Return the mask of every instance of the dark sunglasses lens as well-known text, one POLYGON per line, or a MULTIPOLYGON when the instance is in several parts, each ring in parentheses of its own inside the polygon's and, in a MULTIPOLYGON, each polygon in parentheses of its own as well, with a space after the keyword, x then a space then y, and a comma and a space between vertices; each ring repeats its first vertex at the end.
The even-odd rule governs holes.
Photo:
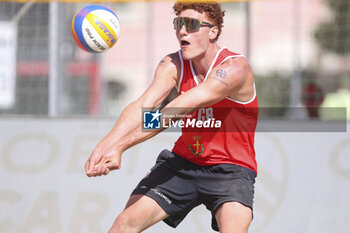
POLYGON ((179 23, 179 18, 174 18, 173 22, 174 30, 178 30, 176 31, 180 30, 178 29, 179 25, 178 27, 179 23))
POLYGON ((177 17, 179 18, 175 18, 173 22, 175 31, 176 30, 179 32, 184 24, 187 31, 188 32, 192 32, 197 31, 200 29, 201 25, 200 21, 196 19, 181 17, 177 17))
MULTIPOLYGON (((174 29, 178 31, 180 31, 182 27, 182 26, 185 22, 184 18, 178 17, 179 18, 175 18, 173 22, 174 26, 174 29)), ((185 24, 186 28, 187 28, 187 27, 185 24)))
POLYGON ((190 19, 190 27, 188 31, 195 32, 193 31, 198 31, 200 28, 201 24, 199 20, 195 19, 190 19))

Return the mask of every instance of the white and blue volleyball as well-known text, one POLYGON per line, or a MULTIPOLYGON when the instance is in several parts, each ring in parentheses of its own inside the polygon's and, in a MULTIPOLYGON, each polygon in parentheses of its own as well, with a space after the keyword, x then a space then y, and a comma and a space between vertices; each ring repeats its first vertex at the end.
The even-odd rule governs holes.
POLYGON ((77 12, 73 18, 71 27, 72 31, 72 35, 77 45, 84 50, 88 52, 96 53, 100 53, 105 51, 109 49, 114 46, 118 39, 120 31, 120 23, 118 18, 116 14, 109 8, 105 6, 101 5, 88 5, 77 12))

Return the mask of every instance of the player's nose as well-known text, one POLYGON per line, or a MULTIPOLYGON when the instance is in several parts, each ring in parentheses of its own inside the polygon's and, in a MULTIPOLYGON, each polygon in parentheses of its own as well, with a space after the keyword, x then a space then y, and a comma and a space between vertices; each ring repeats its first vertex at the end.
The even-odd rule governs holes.
POLYGON ((185 24, 183 24, 180 29, 179 32, 180 35, 187 35, 187 33, 188 33, 186 29, 185 24))

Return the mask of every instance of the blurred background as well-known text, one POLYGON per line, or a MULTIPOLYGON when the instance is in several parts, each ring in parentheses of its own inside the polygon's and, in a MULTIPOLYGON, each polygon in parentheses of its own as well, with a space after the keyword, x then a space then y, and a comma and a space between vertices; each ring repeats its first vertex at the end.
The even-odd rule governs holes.
MULTIPOLYGON (((1 40, 1 66, 0 115, 84 116, 116 117, 128 102, 137 98, 151 82, 155 68, 164 55, 179 50, 172 24, 173 14, 171 2, 142 2, 136 1, 103 3, 116 11, 121 23, 121 33, 117 44, 107 52, 102 54, 89 54, 78 48, 72 39, 70 30, 71 20, 76 11, 88 4, 87 2, 13 2, 1 1, 0 6, 0 19, 4 37, 1 40)), ((222 2, 226 13, 223 32, 219 44, 244 55, 248 58, 255 74, 260 106, 273 107, 281 107, 280 116, 286 114, 285 108, 289 106, 298 106, 315 107, 307 116, 318 117, 317 109, 322 103, 327 93, 335 92, 341 84, 350 86, 349 65, 350 37, 349 0, 275 0, 274 1, 222 2)))
MULTIPOLYGON (((91 54, 80 49, 74 42, 71 35, 71 21, 75 13, 83 7, 96 2, 71 1, 56 2, 36 1, 0 1, 0 8, 0 232, 106 232, 116 216, 123 209, 129 194, 153 163, 162 148, 171 148, 179 134, 173 133, 162 134, 126 152, 124 157, 122 169, 103 178, 87 179, 84 174, 83 165, 97 143, 111 128, 124 107, 139 96, 149 85, 158 62, 166 55, 179 49, 172 23, 174 16, 171 1, 117 1, 97 2, 108 6, 116 12, 121 24, 120 37, 114 47, 102 54, 91 54)), ((221 2, 226 12, 223 31, 218 43, 234 52, 244 54, 249 61, 254 72, 259 104, 264 110, 261 114, 271 120, 275 130, 256 134, 256 148, 259 172, 256 188, 255 210, 251 233, 311 233, 348 232, 350 219, 348 212, 350 205, 347 194, 350 190, 350 137, 346 125, 340 130, 308 131, 310 123, 319 120, 339 120, 339 116, 330 115, 329 107, 339 107, 346 110, 342 116, 345 120, 350 118, 350 0, 292 0, 232 1, 221 2), (301 121, 287 123, 300 127, 296 132, 276 129, 283 127, 283 121, 296 117, 301 121)), ((197 208, 175 231, 161 223, 146 232, 213 232, 210 228, 210 214, 203 208, 197 208)))

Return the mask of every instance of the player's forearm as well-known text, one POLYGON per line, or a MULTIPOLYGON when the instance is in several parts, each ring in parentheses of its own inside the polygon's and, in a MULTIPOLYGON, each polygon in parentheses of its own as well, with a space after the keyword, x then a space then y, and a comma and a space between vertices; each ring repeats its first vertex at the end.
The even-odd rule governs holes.
MULTIPOLYGON (((107 141, 109 145, 117 148, 122 152, 136 145, 153 137, 161 132, 165 129, 162 125, 160 129, 155 129, 144 131, 142 129, 141 119, 142 115, 140 111, 142 107, 138 102, 134 102, 127 107, 123 112, 115 125, 111 131, 102 142, 107 141)), ((175 121, 179 119, 174 116, 186 115, 191 113, 195 110, 197 106, 193 107, 188 106, 179 108, 179 104, 184 106, 183 100, 176 100, 171 101, 161 112, 163 116, 167 116, 165 119, 166 123, 170 120, 175 121)))
POLYGON ((141 114, 143 103, 137 100, 129 105, 125 108, 115 124, 112 129, 107 135, 99 144, 100 146, 105 147, 114 147, 118 150, 123 152, 131 147, 144 141, 154 136, 162 131, 164 129, 157 130, 153 130, 150 132, 143 132, 142 129, 142 112, 141 114))
POLYGON ((176 107, 176 108, 169 107, 169 108, 165 107, 160 111, 162 114, 162 119, 164 120, 161 124, 161 128, 159 129, 154 129, 142 130, 141 121, 139 125, 140 127, 139 129, 134 131, 126 137, 121 141, 119 142, 118 147, 121 148, 125 148, 125 150, 133 146, 149 139, 153 137, 161 132, 167 128, 163 126, 163 122, 175 121, 181 119, 177 116, 186 115, 191 113, 196 109, 194 108, 189 108, 191 107, 183 108, 176 107))
POLYGON ((124 151, 136 145, 153 137, 163 131, 166 128, 163 128, 159 129, 155 129, 151 131, 145 132, 140 129, 131 134, 119 141, 116 145, 118 148, 122 148, 122 151, 124 151))
POLYGON ((121 146, 119 142, 128 137, 134 132, 140 130, 141 130, 141 116, 140 112, 141 107, 139 103, 136 101, 127 106, 122 112, 120 116, 115 124, 112 129, 106 136, 99 144, 111 146, 117 146, 115 145, 121 146))
MULTIPOLYGON (((142 130, 142 125, 140 119, 137 129, 136 129, 131 132, 121 140, 117 142, 116 146, 124 151, 131 147, 149 139, 153 137, 161 132, 167 128, 162 125, 163 122, 161 122, 161 128, 157 129, 152 129, 142 130)), ((175 121, 179 119, 174 116, 179 116, 180 114, 187 113, 191 113, 189 112, 189 108, 165 108, 161 110, 161 112, 164 120, 167 121, 171 120, 175 121)))

